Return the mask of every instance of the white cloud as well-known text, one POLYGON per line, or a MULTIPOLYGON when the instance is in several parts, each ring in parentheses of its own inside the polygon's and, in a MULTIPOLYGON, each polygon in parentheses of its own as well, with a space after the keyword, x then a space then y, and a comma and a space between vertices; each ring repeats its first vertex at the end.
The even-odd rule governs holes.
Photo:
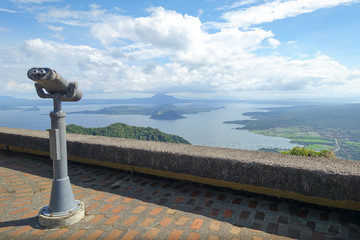
POLYGON ((49 2, 58 2, 62 0, 11 0, 11 2, 25 4, 41 4, 49 2))
POLYGON ((0 8, 0 12, 14 13, 17 13, 17 11, 8 9, 0 8))
MULTIPOLYGON (((149 8, 149 16, 136 18, 122 15, 108 14, 95 4, 88 12, 72 11, 68 8, 51 10, 38 17, 43 22, 53 22, 55 25, 46 25, 53 31, 62 32, 63 28, 58 26, 58 22, 89 27, 91 35, 105 45, 103 49, 82 45, 73 45, 38 39, 27 40, 23 49, 0 49, 0 56, 11 56, 11 58, 0 57, 2 79, 14 78, 4 69, 14 69, 13 65, 19 66, 13 71, 20 72, 34 66, 47 66, 53 68, 70 81, 78 81, 85 94, 116 93, 140 91, 155 92, 223 92, 250 91, 294 91, 317 92, 319 88, 324 93, 337 90, 343 91, 359 89, 360 71, 349 68, 319 52, 315 57, 290 58, 272 54, 264 56, 259 54, 257 50, 265 48, 276 48, 282 44, 272 32, 259 28, 250 28, 224 27, 215 32, 205 32, 199 18, 159 8, 149 8)), ((23 77, 19 84, 25 84, 23 88, 16 88, 16 84, 0 81, 10 91, 25 91, 30 81, 21 75, 15 75, 23 77)), ((283 44, 292 46, 299 43, 294 41, 283 44)), ((276 1, 271 3, 280 5, 285 2, 276 1)), ((269 3, 261 5, 267 8, 269 3)), ((294 7, 293 12, 299 12, 294 7)))
POLYGON ((225 12, 221 17, 227 21, 225 25, 229 27, 235 27, 246 28, 250 26, 268 22, 272 22, 272 21, 296 16, 301 14, 313 12, 320 9, 325 8, 329 8, 334 7, 339 5, 348 4, 359 2, 359 0, 328 0, 324 1, 302 0, 291 0, 287 1, 283 0, 276 0, 274 1, 268 1, 263 4, 254 6, 244 9, 225 12))
POLYGON ((38 14, 37 19, 41 22, 46 23, 50 22, 59 23, 72 26, 90 26, 96 22, 100 21, 105 17, 106 11, 104 10, 99 10, 96 5, 91 5, 91 11, 72 11, 69 7, 59 8, 52 8, 42 12, 38 14))
POLYGON ((63 31, 63 27, 59 26, 48 25, 48 28, 53 31, 56 32, 62 32, 63 31))
POLYGON ((125 39, 146 44, 151 44, 155 46, 176 49, 185 47, 191 42, 196 39, 202 34, 201 27, 201 23, 199 19, 188 15, 182 15, 173 11, 169 11, 160 7, 158 8, 152 8, 148 10, 151 14, 149 17, 145 17, 133 18, 121 16, 111 16, 103 21, 93 26, 91 30, 92 35, 100 40, 105 45, 112 44, 116 39, 120 40, 125 39))
POLYGON ((216 9, 216 10, 221 11, 225 11, 237 8, 244 6, 253 4, 259 1, 257 0, 244 0, 240 1, 237 1, 230 5, 225 5, 221 7, 217 8, 216 9))

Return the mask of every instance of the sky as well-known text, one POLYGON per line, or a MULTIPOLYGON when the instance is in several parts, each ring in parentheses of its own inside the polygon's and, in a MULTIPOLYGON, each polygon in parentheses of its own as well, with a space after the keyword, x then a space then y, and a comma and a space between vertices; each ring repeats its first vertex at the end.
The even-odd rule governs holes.
POLYGON ((0 5, 0 96, 37 98, 33 82, 26 77, 27 70, 33 67, 48 67, 54 69, 69 81, 77 81, 86 98, 122 98, 148 96, 158 93, 165 93, 180 97, 254 99, 277 98, 360 98, 360 0, 243 0, 239 1, 213 0, 117 0, 88 1, 46 0, 1 0, 0 5))

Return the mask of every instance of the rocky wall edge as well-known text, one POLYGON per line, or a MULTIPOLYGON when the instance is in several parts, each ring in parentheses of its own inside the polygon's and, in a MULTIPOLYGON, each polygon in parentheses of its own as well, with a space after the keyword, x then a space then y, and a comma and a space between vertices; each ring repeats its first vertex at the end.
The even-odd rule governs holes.
MULTIPOLYGON (((337 159, 310 158, 241 150, 185 145, 103 137, 72 134, 67 135, 68 156, 69 160, 159 176, 202 183, 222 187, 228 187, 233 189, 286 198, 322 205, 360 211, 360 162, 337 159)), ((0 128, 0 147, 12 151, 25 152, 40 155, 49 155, 49 142, 47 132, 30 130, 6 128, 0 128)))

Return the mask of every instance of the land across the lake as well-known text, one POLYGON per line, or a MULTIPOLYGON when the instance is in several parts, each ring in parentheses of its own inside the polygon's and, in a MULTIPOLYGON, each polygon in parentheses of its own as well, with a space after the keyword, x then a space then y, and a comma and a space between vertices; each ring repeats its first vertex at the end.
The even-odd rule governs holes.
POLYGON ((70 112, 70 114, 94 114, 117 115, 146 115, 151 116, 152 119, 161 120, 173 120, 185 118, 182 114, 194 114, 216 110, 223 108, 224 107, 197 106, 193 105, 181 105, 181 106, 170 104, 162 104, 164 105, 152 106, 141 106, 135 105, 115 106, 105 107, 94 111, 86 110, 84 111, 70 112))
MULTIPOLYGON (((271 136, 282 137, 290 139, 292 143, 298 144, 317 151, 325 149, 333 150, 337 156, 345 159, 360 160, 360 104, 345 104, 341 105, 302 106, 290 107, 285 107, 266 109, 268 111, 262 112, 249 112, 243 114, 252 118, 249 120, 236 120, 223 122, 226 124, 239 124, 243 126, 236 129, 245 129, 257 134, 261 134, 267 136, 271 136)), ((281 149, 259 149, 265 151, 281 151, 281 149)))

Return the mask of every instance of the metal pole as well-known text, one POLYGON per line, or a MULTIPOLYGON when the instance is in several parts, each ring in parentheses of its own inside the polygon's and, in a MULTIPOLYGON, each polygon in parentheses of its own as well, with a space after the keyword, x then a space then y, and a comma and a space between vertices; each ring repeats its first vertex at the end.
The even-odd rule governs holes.
POLYGON ((67 214, 69 210, 70 211, 76 211, 79 202, 75 201, 71 187, 70 180, 68 174, 67 156, 66 139, 66 123, 65 121, 66 113, 62 111, 61 106, 61 94, 53 94, 54 111, 50 113, 51 121, 51 130, 49 131, 50 139, 50 155, 53 162, 53 180, 51 193, 49 206, 47 210, 50 214, 54 216, 67 214))

